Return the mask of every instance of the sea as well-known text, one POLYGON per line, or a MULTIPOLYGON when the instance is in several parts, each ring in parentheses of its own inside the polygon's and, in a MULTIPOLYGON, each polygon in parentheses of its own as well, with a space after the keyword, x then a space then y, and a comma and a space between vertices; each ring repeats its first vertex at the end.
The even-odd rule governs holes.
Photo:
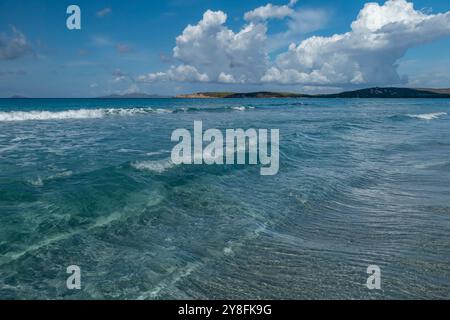
POLYGON ((306 99, 0 99, 0 299, 381 299, 450 299, 450 99, 306 99), (203 121, 203 129, 280 129, 279 173, 272 176, 261 176, 259 165, 176 165, 171 161, 172 131, 181 128, 193 130, 194 121, 203 121), (79 266, 81 288, 73 290, 67 286, 69 266, 79 266), (370 265, 379 267, 380 288, 370 288, 370 265))

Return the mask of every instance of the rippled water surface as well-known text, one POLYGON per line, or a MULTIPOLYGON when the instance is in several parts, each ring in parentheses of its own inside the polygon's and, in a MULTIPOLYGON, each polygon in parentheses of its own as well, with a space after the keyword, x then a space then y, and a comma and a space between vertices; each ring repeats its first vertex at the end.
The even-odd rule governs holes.
POLYGON ((242 298, 362 298, 450 298, 450 100, 291 99, 199 100, 166 99, 144 100, 39 100, 0 100, 0 298, 127 299, 242 298), (277 176, 260 176, 258 166, 173 165, 170 160, 172 130, 179 128, 193 129, 193 120, 202 120, 204 128, 257 128, 280 129, 280 170, 277 176), (73 264, 80 266, 82 271, 82 290, 66 290, 66 267, 73 264), (367 265, 379 265, 382 273, 382 291, 366 289, 367 265))

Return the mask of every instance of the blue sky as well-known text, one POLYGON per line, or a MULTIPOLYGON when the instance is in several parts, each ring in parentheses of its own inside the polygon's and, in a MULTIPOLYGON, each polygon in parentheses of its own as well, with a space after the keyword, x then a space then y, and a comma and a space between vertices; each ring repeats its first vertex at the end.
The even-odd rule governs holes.
POLYGON ((414 0, 413 7, 406 0, 378 1, 378 5, 367 6, 368 1, 320 0, 281 1, 253 0, 240 1, 230 0, 106 1, 0 0, 0 98, 18 94, 33 97, 91 97, 114 93, 141 92, 170 95, 195 91, 240 91, 269 90, 303 92, 331 92, 375 85, 385 86, 450 87, 450 13, 450 3, 446 0, 414 0), (81 30, 68 30, 66 26, 66 9, 73 3, 81 8, 81 30), (184 30, 189 24, 194 27, 184 30))

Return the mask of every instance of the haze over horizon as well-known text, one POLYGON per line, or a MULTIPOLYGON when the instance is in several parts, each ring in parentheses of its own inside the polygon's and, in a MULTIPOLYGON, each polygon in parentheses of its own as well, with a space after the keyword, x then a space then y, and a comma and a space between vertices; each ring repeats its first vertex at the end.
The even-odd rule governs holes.
POLYGON ((450 6, 447 1, 397 0, 371 2, 365 1, 286 1, 255 0, 246 2, 193 0, 186 1, 172 0, 158 3, 140 0, 134 2, 132 7, 120 1, 92 2, 81 0, 74 3, 81 8, 82 30, 67 30, 66 25, 68 2, 55 3, 49 0, 37 2, 4 0, 0 5, 0 98, 18 95, 30 97, 90 97, 137 92, 164 95, 172 95, 202 91, 278 91, 306 93, 330 93, 377 86, 385 87, 450 88, 450 6))

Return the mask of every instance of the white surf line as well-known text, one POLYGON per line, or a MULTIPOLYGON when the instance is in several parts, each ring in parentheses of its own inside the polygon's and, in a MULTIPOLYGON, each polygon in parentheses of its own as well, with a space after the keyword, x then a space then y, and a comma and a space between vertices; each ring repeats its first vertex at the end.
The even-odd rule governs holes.
POLYGON ((56 111, 39 110, 23 111, 12 111, 0 112, 0 122, 10 122, 33 121, 65 120, 97 119, 112 116, 129 116, 153 113, 172 113, 172 111, 167 109, 154 109, 150 107, 138 107, 134 108, 107 108, 85 109, 75 109, 56 111))
POLYGON ((409 114, 406 116, 423 120, 427 120, 428 121, 436 119, 442 116, 444 116, 448 114, 445 112, 434 112, 436 113, 420 114, 409 114))

